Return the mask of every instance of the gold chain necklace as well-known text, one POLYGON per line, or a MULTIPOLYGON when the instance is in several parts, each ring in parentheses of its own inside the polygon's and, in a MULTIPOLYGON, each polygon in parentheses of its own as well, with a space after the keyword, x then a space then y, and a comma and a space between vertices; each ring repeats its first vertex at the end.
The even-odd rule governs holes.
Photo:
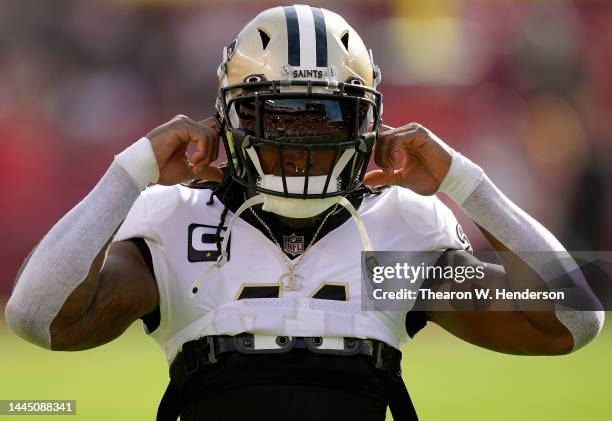
POLYGON ((284 263, 289 271, 282 274, 278 279, 279 288, 288 291, 295 291, 302 288, 302 284, 298 281, 304 277, 294 272, 314 243, 324 225, 329 217, 334 213, 338 206, 337 203, 327 215, 326 215, 316 231, 307 247, 294 263, 290 263, 289 260, 283 250, 270 228, 254 210, 253 208, 249 208, 252 213, 268 232, 279 251, 284 263))

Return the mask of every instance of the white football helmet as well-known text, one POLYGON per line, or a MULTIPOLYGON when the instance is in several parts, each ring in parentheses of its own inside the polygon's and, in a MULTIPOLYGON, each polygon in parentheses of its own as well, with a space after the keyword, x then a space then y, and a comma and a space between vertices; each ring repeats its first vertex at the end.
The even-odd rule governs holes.
POLYGON ((361 184, 381 122, 382 96, 376 89, 381 77, 379 68, 373 62, 372 55, 354 29, 339 15, 324 9, 303 5, 274 7, 263 11, 245 26, 223 51, 223 60, 218 70, 220 88, 217 103, 218 116, 222 126, 222 135, 233 177, 238 183, 265 196, 264 209, 287 216, 304 217, 320 213, 361 184), (281 164, 281 176, 263 173, 258 150, 262 146, 277 148, 280 160, 284 150, 304 150, 306 163, 303 176, 290 176, 281 164), (311 152, 322 149, 334 150, 333 159, 326 175, 309 175, 311 152))

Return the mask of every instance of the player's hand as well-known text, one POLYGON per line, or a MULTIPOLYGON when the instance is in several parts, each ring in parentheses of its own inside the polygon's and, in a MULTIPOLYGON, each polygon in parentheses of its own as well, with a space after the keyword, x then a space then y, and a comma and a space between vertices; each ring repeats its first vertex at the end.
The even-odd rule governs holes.
POLYGON ((445 144, 439 143, 429 131, 417 123, 412 123, 396 128, 383 125, 374 149, 374 162, 382 169, 369 172, 365 175, 364 181, 365 185, 395 185, 408 188, 422 195, 433 195, 438 189, 449 170, 452 159, 452 155, 445 144), (401 162, 401 169, 393 169, 401 162), (399 157, 403 155, 403 160, 399 157))
POLYGON ((154 129, 145 136, 150 140, 155 155, 160 173, 158 184, 167 185, 172 185, 197 178, 222 182, 223 177, 222 171, 218 168, 210 165, 218 156, 220 130, 212 117, 199 122, 195 121, 184 115, 179 115, 168 122, 154 129), (188 157, 187 148, 192 142, 197 150, 188 157))

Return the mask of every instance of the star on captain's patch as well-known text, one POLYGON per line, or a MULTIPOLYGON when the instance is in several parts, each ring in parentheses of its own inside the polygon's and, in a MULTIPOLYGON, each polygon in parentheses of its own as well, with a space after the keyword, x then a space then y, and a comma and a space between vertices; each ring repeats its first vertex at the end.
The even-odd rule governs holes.
POLYGON ((212 254, 209 250, 206 254, 206 257, 211 257, 212 255, 212 254))

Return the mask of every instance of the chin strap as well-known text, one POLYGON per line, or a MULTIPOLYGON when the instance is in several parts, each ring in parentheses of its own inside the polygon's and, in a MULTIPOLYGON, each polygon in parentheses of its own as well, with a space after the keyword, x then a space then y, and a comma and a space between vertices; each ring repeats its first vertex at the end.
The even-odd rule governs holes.
POLYGON ((338 202, 338 203, 346 209, 351 215, 357 227, 361 240, 363 248, 363 251, 369 252, 373 251, 373 248, 366 230, 364 225, 357 211, 350 201, 344 197, 338 202))
MULTIPOLYGON (((222 267, 227 261, 227 255, 226 251, 233 226, 238 217, 246 210, 251 207, 258 204, 264 203, 265 197, 262 195, 257 195, 248 199, 240 206, 232 217, 230 221, 221 246, 220 255, 216 262, 208 265, 204 269, 194 282, 190 291, 190 297, 194 298, 198 292, 200 287, 205 279, 212 270, 222 267)), ((364 251, 368 252, 373 250, 370 240, 364 225, 357 211, 350 201, 343 197, 338 203, 346 209, 351 215, 357 227, 364 251)))

